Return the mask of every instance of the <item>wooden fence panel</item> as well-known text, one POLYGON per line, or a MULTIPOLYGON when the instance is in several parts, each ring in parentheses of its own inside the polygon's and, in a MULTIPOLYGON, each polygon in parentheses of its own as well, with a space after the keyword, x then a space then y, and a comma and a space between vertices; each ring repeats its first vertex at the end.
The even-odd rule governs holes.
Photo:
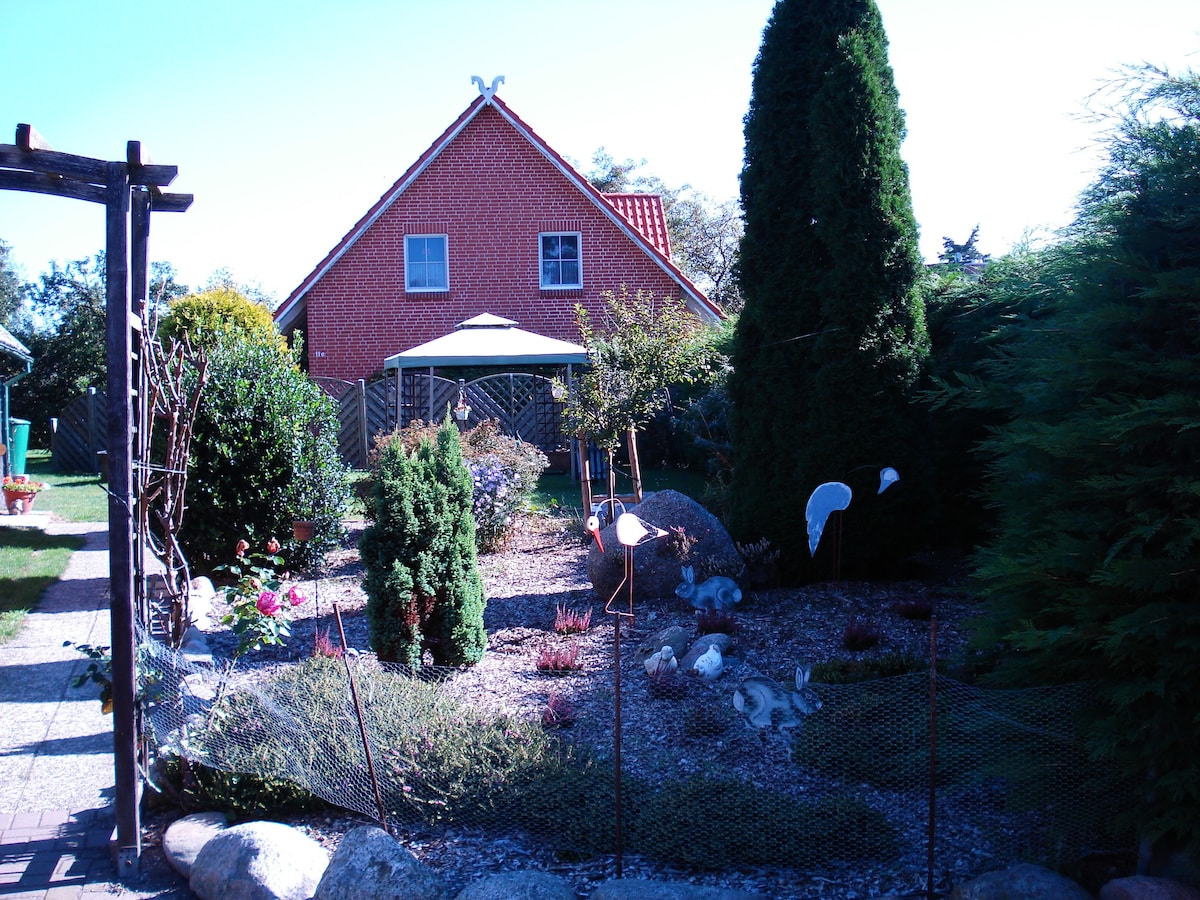
POLYGON ((96 473, 100 471, 97 453, 107 448, 107 407, 106 392, 90 387, 87 393, 71 401, 59 414, 52 436, 52 462, 56 472, 75 472, 96 473))

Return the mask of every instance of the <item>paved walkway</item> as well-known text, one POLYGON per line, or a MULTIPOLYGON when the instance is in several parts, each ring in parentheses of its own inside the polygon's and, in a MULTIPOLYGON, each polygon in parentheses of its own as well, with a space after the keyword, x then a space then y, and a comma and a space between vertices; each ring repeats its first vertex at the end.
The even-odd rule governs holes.
MULTIPOLYGON (((190 897, 181 880, 156 878, 156 885, 127 887, 117 884, 108 842, 114 826, 113 799, 112 717, 101 713, 97 687, 73 688, 70 682, 85 670, 90 660, 65 643, 110 645, 107 527, 104 523, 49 524, 44 529, 50 535, 79 534, 85 537, 84 547, 73 553, 62 579, 47 589, 37 610, 28 615, 21 633, 0 648, 0 899, 5 900, 72 900, 105 896, 144 897, 190 897)), ((20 532, 0 526, 0 543, 18 540, 20 532)))

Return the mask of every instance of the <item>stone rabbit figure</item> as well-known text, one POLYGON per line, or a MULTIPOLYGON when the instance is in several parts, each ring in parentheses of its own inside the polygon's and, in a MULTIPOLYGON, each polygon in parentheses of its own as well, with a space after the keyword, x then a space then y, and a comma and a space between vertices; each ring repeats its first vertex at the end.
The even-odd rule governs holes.
POLYGON ((689 566, 681 569, 684 580, 675 590, 676 596, 687 601, 698 610, 728 610, 741 600, 742 593, 736 582, 726 576, 715 576, 698 585, 695 583, 694 568, 689 566))
POLYGON ((795 682, 795 691, 787 690, 772 679, 764 676, 754 676, 744 679, 734 693, 733 704, 737 711, 746 714, 751 725, 761 729, 774 725, 780 731, 801 725, 804 717, 818 711, 822 705, 821 699, 808 685, 811 667, 801 665, 796 667, 795 682))

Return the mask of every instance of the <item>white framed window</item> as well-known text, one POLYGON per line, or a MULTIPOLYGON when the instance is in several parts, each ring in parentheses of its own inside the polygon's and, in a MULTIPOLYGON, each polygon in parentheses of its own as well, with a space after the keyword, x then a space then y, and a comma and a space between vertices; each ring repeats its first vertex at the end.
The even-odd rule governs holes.
POLYGON ((541 288, 582 288, 581 253, 581 237, 579 233, 543 233, 539 235, 540 283, 541 288))
POLYGON ((405 291, 413 292, 447 291, 449 287, 448 278, 448 245, 447 234, 429 235, 414 234, 405 236, 405 291))

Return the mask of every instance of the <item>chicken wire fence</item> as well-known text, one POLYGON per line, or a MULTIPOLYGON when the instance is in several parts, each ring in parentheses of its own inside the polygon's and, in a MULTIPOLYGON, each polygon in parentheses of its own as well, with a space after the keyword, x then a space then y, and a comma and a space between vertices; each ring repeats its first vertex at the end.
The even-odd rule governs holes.
MULTIPOLYGON (((711 869, 763 866, 800 870, 846 865, 917 874, 929 868, 965 877, 1018 859, 1058 865, 1125 844, 1112 825, 1133 796, 1089 757, 1080 739, 1080 716, 1096 699, 1081 685, 1011 691, 985 690, 942 677, 919 673, 849 684, 811 684, 820 708, 803 718, 769 713, 758 728, 731 702, 739 683, 679 681, 672 690, 653 690, 632 660, 622 690, 620 848, 658 862, 711 869)), ((613 852, 618 843, 612 679, 544 678, 537 685, 538 706, 512 707, 481 690, 469 670, 422 670, 417 676, 379 663, 366 654, 348 660, 322 655, 256 672, 190 664, 180 652, 149 640, 138 651, 143 705, 158 761, 151 780, 187 784, 201 770, 252 775, 242 781, 269 795, 288 785, 401 830, 468 829, 476 833, 521 834, 549 843, 564 858, 584 859, 613 852)))

